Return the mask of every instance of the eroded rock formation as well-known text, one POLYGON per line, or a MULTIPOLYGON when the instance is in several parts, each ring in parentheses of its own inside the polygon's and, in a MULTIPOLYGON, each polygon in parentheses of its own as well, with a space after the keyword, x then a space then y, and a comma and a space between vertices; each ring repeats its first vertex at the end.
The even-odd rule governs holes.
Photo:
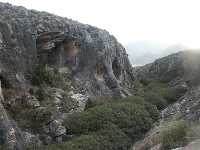
POLYGON ((12 132, 14 145, 11 149, 18 149, 22 150, 24 145, 30 145, 55 142, 62 141, 62 137, 67 135, 65 128, 62 125, 62 120, 69 113, 76 111, 82 111, 88 98, 91 96, 124 97, 132 94, 133 84, 134 78, 132 72, 132 68, 130 64, 125 50, 121 44, 111 35, 107 31, 88 25, 79 23, 75 21, 57 16, 44 12, 40 12, 33 10, 28 10, 22 7, 18 7, 8 4, 0 3, 0 79, 2 83, 3 93, 5 95, 4 102, 0 102, 1 119, 2 129, 0 142, 3 144, 10 141, 2 135, 9 133, 4 131, 12 132), (9 123, 12 119, 16 127, 9 126, 9 123), (41 86, 41 77, 45 80, 46 84, 41 86), (36 69, 42 66, 39 71, 39 74, 35 73, 36 69), (26 137, 25 139, 20 139, 19 135, 26 137), (52 83, 55 77, 56 83, 52 83), (32 140, 33 144, 27 144, 32 140), (33 83, 33 79, 37 81, 33 83), (4 126, 4 121, 7 127, 4 126))

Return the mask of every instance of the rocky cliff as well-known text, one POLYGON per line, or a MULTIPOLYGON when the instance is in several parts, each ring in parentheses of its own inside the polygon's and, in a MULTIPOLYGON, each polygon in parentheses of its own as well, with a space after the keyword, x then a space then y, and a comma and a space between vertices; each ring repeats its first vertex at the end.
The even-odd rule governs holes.
POLYGON ((88 98, 96 96, 115 97, 125 97, 131 95, 133 86, 134 77, 132 73, 132 68, 129 62, 127 54, 122 45, 111 35, 107 31, 88 25, 79 23, 75 21, 57 16, 44 12, 40 12, 33 10, 28 10, 22 7, 18 7, 8 4, 0 3, 0 75, 2 91, 0 106, 1 117, 0 132, 0 144, 5 145, 10 149, 23 149, 24 145, 39 145, 43 143, 60 142, 67 134, 65 129, 62 125, 62 119, 69 113, 83 110, 86 102, 88 98))

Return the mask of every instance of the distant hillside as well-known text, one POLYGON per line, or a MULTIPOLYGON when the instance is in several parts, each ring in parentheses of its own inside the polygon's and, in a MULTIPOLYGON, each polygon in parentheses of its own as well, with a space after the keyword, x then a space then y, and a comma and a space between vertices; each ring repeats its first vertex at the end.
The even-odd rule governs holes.
POLYGON ((136 87, 136 92, 141 92, 142 90, 145 94, 151 91, 147 98, 148 102, 152 101, 160 107, 157 108, 162 108, 166 102, 162 100, 167 99, 172 103, 160 111, 160 115, 161 117, 159 123, 147 133, 143 140, 136 142, 133 146, 132 150, 143 150, 148 148, 148 150, 152 149, 161 150, 175 150, 175 148, 179 148, 176 150, 199 150, 200 140, 200 135, 195 133, 199 133, 200 123, 199 125, 200 111, 200 82, 199 78, 200 72, 200 52, 196 50, 192 50, 188 51, 184 51, 172 54, 162 58, 158 59, 152 63, 148 64, 144 66, 134 67, 134 71, 135 79, 138 80, 138 83, 142 83, 146 88, 144 91, 140 86, 136 87), (159 87, 158 84, 151 83, 157 81, 168 85, 170 90, 166 92, 162 88, 162 86, 159 87), (164 94, 168 93, 168 97, 164 94), (151 90, 155 88, 158 90, 151 90), (162 99, 162 94, 164 95, 162 99))
POLYGON ((186 49, 186 47, 180 44, 173 45, 169 46, 170 45, 164 45, 155 43, 141 42, 136 42, 134 43, 130 43, 126 45, 125 46, 129 55, 129 58, 131 62, 134 66, 138 66, 147 64, 152 62, 157 59, 168 55, 172 53, 177 53, 175 52, 181 51, 185 49, 186 49))

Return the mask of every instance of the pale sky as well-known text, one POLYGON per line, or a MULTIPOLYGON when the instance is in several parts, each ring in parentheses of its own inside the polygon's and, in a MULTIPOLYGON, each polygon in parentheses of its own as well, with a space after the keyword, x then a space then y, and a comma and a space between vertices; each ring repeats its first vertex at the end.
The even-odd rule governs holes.
POLYGON ((25 6, 25 7, 42 11, 46 11, 62 16, 76 20, 83 23, 89 24, 108 30, 112 34, 123 44, 131 42, 144 41, 168 44, 173 44, 180 43, 188 47, 193 48, 200 48, 200 0, 97 0, 30 0, 0 0, 2 2, 8 2, 17 5, 25 6))

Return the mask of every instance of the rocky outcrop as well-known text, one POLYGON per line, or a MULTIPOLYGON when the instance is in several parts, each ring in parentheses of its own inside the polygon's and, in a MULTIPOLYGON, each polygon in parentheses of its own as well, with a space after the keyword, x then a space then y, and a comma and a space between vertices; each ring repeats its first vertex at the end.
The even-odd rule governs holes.
MULTIPOLYGON (((200 137, 192 134, 190 130, 195 130, 194 124, 199 127, 200 109, 199 101, 200 97, 200 89, 199 85, 200 85, 199 79, 200 69, 200 53, 193 51, 184 51, 159 59, 152 63, 142 67, 138 67, 134 68, 135 76, 136 80, 158 80, 163 82, 167 84, 172 87, 179 87, 179 89, 184 90, 184 95, 178 97, 176 102, 168 106, 168 107, 161 111, 160 116, 160 122, 150 131, 145 135, 144 139, 134 144, 133 149, 134 150, 154 149, 161 150, 163 149, 162 144, 164 143, 155 142, 155 137, 162 133, 161 129, 168 130, 169 125, 175 121, 184 121, 184 125, 188 124, 189 128, 188 131, 190 135, 184 135, 190 137, 183 137, 187 139, 182 139, 180 143, 175 143, 173 147, 178 147, 182 146, 187 145, 187 143, 199 138, 200 137)), ((185 147, 179 148, 176 150, 189 149, 196 149, 199 144, 198 139, 192 143, 185 147)), ((161 138, 162 136, 158 137, 161 138)))
POLYGON ((197 51, 183 51, 178 53, 172 54, 163 58, 161 58, 150 64, 140 67, 135 67, 134 70, 134 74, 137 79, 148 79, 159 80, 165 82, 170 82, 174 84, 175 83, 184 81, 193 86, 196 82, 198 85, 198 76, 200 68, 200 63, 199 59, 200 57, 200 53, 197 51))
POLYGON ((2 116, 1 127, 2 131, 0 137, 0 144, 12 145, 10 149, 18 149, 23 150, 23 146, 32 145, 48 144, 52 142, 58 142, 62 141, 62 137, 67 135, 67 131, 62 125, 63 118, 69 113, 76 111, 80 111, 84 110, 85 105, 89 97, 101 96, 110 97, 124 97, 132 95, 133 84, 134 78, 132 72, 132 68, 129 62, 127 53, 121 44, 111 35, 107 31, 88 25, 79 23, 70 19, 64 18, 44 12, 40 12, 33 10, 28 10, 22 7, 13 6, 9 4, 0 3, 0 78, 4 95, 4 100, 0 104, 0 109, 2 116), (13 140, 9 140, 5 135, 9 133, 13 140), (12 119, 15 125, 9 124, 12 119), (23 140, 19 135, 26 138, 23 140))
POLYGON ((175 103, 172 105, 168 107, 164 110, 162 112, 162 117, 163 119, 167 119, 173 116, 178 114, 181 117, 187 120, 192 121, 198 121, 200 117, 200 100, 199 102, 200 94, 199 96, 200 91, 200 87, 199 86, 190 90, 175 103))
POLYGON ((6 79, 11 86, 22 86, 22 84, 27 84, 27 80, 26 75, 33 71, 35 65, 42 61, 56 68, 60 68, 68 65, 69 67, 73 69, 73 77, 75 85, 81 90, 92 95, 114 95, 119 96, 128 94, 128 92, 122 91, 122 87, 130 91, 132 79, 131 68, 125 49, 119 44, 115 38, 106 31, 90 26, 43 12, 39 12, 32 10, 28 10, 22 7, 17 7, 7 4, 0 3, 0 9, 1 13, 0 22, 1 47, 0 62, 2 72, 1 77, 6 79), (23 82, 20 82, 16 76, 20 74, 23 82), (100 65, 102 69, 99 68, 100 65))
POLYGON ((22 144, 18 141, 23 141, 23 138, 18 131, 20 130, 17 128, 9 117, 2 103, 3 103, 4 99, 2 92, 1 85, 0 87, 0 140, 1 138, 0 143, 2 145, 6 145, 6 149, 12 150, 15 149, 22 149, 24 148, 22 144))

